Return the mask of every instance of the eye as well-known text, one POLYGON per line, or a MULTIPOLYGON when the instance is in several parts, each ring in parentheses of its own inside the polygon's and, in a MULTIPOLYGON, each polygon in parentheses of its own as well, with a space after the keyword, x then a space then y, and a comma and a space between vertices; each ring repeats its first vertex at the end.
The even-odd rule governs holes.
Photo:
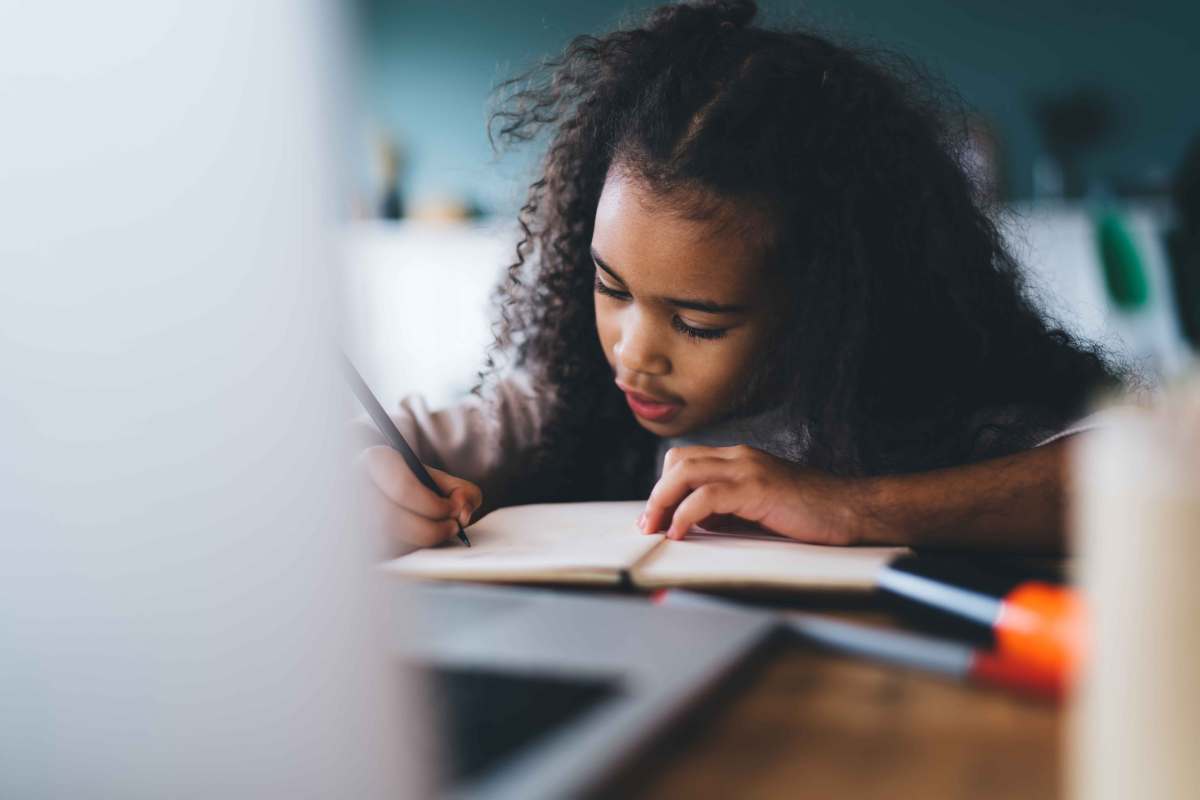
MULTIPOLYGON (((673 329, 693 339, 714 340, 723 337, 727 332, 727 328, 699 328, 689 325, 677 316, 673 316, 671 322, 673 329)), ((594 280, 594 288, 596 292, 602 295, 623 301, 631 300, 631 295, 627 292, 616 289, 605 284, 597 274, 594 280)))
POLYGON ((673 316, 671 323, 674 329, 686 335, 690 338, 697 339, 711 340, 718 339, 724 336, 728 329, 722 328, 697 328, 687 324, 677 316, 673 316))
POLYGON ((620 291, 604 284, 597 274, 594 281, 594 288, 597 293, 610 297, 622 300, 626 300, 630 299, 630 295, 626 292, 620 291))

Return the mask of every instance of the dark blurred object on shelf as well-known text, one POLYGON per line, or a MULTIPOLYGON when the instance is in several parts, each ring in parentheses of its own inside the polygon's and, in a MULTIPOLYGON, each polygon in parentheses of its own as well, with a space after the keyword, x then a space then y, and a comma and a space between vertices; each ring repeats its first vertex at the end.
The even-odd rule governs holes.
POLYGON ((1182 331, 1193 349, 1200 350, 1200 133, 1192 138, 1175 176, 1172 189, 1172 198, 1176 215, 1174 228, 1166 237, 1175 294, 1182 331))
POLYGON ((1087 189, 1083 175, 1081 160, 1085 152, 1110 138, 1117 129, 1119 118, 1115 103, 1109 93, 1097 87, 1081 86, 1063 92, 1041 95, 1033 100, 1033 116, 1039 128, 1046 149, 1060 170, 1063 197, 1081 198, 1087 189))
POLYGON ((405 216, 405 207, 400 182, 400 176, 405 165, 405 155, 402 148, 394 138, 385 134, 380 134, 376 140, 376 152, 380 183, 379 199, 377 212, 379 217, 386 220, 397 220, 405 216))

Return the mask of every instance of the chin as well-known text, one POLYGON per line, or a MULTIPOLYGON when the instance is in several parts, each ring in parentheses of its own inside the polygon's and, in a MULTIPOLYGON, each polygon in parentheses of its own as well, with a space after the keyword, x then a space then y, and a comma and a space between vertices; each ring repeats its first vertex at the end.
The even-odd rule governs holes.
POLYGON ((662 438, 670 438, 684 435, 695 428, 685 420, 675 419, 665 422, 653 422, 634 415, 635 421, 644 429, 662 438))

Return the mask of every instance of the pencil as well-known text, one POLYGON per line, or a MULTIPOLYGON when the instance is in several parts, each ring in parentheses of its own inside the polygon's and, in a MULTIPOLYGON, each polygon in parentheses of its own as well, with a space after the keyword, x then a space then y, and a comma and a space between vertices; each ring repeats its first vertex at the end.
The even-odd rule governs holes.
MULTIPOLYGON (((408 466, 424 486, 443 498, 447 496, 433 479, 385 411, 351 361, 344 353, 340 353, 344 372, 347 380, 359 401, 392 448, 399 452, 408 466)), ((470 548, 470 542, 461 524, 456 520, 458 528, 457 537, 464 544, 470 548)))

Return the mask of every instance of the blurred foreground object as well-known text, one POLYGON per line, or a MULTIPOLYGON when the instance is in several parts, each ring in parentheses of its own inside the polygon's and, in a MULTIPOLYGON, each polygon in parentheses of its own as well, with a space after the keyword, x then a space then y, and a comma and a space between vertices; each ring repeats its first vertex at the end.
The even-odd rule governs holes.
POLYGON ((1122 411, 1110 425, 1081 437, 1074 453, 1076 484, 1073 525, 1082 560, 1081 576, 1089 615, 1088 656, 1077 688, 1070 736, 1071 796, 1083 799, 1150 797, 1160 800, 1195 797, 1200 778, 1200 582, 1196 579, 1200 560, 1200 380, 1196 377, 1166 394, 1156 409, 1122 411))
POLYGON ((101 4, 0 2, 0 87, 5 117, 0 163, 0 364, 4 364, 0 416, 0 798, 392 798, 405 795, 427 757, 401 730, 419 725, 373 616, 383 611, 370 587, 371 556, 344 491, 350 457, 341 440, 349 401, 329 349, 336 325, 333 223, 337 183, 329 159, 339 26, 328 5, 270 0, 261 3, 122 1, 101 4))

